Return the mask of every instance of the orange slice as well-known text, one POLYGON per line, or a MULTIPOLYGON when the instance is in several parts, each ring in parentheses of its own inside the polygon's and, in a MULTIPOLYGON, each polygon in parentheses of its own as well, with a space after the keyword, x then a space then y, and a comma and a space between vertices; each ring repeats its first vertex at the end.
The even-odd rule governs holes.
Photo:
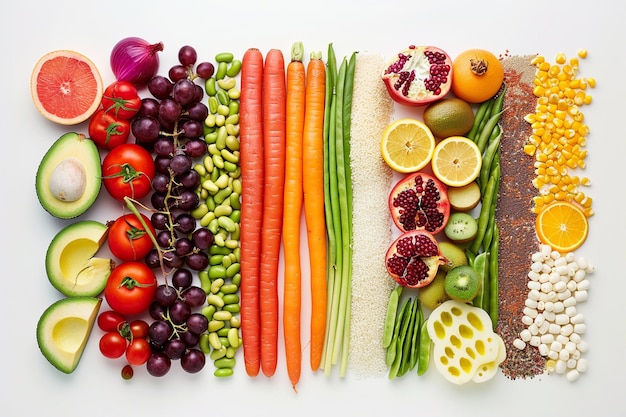
POLYGON ((426 166, 431 160, 435 146, 435 140, 431 131, 422 121, 410 118, 403 118, 392 122, 385 130, 381 142, 381 150, 383 158, 389 166, 397 172, 406 173, 410 173, 418 171, 426 166))
POLYGON ((87 57, 77 52, 69 50, 57 50, 48 53, 39 59, 34 68, 31 77, 31 93, 36 108, 49 120, 64 125, 75 125, 88 119, 99 107, 103 93, 103 84, 100 73, 94 63, 87 57))
POLYGON ((583 211, 576 204, 565 201, 556 201, 544 207, 538 215, 536 219, 536 228, 537 234, 542 243, 550 245, 553 249, 563 253, 571 252, 581 246, 586 239, 588 234, 588 221, 583 211))
POLYGON ((433 172, 438 179, 445 184, 452 187, 461 187, 466 185, 475 180, 479 175, 482 163, 482 154, 476 143, 469 139, 461 136, 452 136, 440 141, 435 148, 432 160, 432 166, 433 172))

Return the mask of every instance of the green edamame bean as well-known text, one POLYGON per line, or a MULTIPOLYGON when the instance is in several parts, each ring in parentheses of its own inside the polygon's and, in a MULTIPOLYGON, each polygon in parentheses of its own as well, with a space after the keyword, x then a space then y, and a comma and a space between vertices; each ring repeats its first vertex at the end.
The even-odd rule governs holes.
POLYGON ((236 285, 240 286, 241 282, 241 273, 237 273, 231 278, 231 282, 236 285))
POLYGON ((232 294, 225 294, 221 299, 224 305, 238 304, 239 302, 239 298, 238 294, 234 293, 230 293, 232 294))
MULTIPOLYGON (((231 151, 239 151, 240 147, 240 143, 236 136, 232 135, 227 135, 226 139, 225 140, 225 147, 231 151)), ((228 128, 228 124, 225 129, 227 130, 228 128)))
POLYGON ((230 162, 234 164, 238 164, 239 162, 239 152, 237 151, 232 152, 225 148, 221 150, 221 155, 224 161, 226 161, 230 162))
MULTIPOLYGON (((221 265, 224 257, 226 255, 218 254, 214 254, 216 255, 211 255, 209 259, 209 265, 221 265)), ((208 272, 207 270, 207 274, 208 276, 208 272)))
POLYGON ((220 104, 218 107, 216 118, 216 123, 218 123, 218 117, 222 116, 224 117, 223 122, 219 125, 225 125, 226 123, 226 119, 229 115, 229 111, 230 111, 228 106, 224 104, 220 104))
POLYGON ((198 274, 200 282, 200 286, 204 291, 207 295, 208 294, 210 290, 211 280, 210 280, 208 275, 208 271, 204 270, 203 270, 198 273, 198 274))
POLYGON ((224 107, 226 107, 226 111, 225 115, 230 114, 230 109, 229 105, 231 101, 231 99, 228 95, 228 93, 224 90, 220 89, 217 93, 216 98, 220 105, 224 107))
POLYGON ((213 319, 209 321, 208 326, 208 331, 211 332, 216 332, 224 327, 225 325, 224 321, 215 319, 215 315, 219 313, 222 310, 218 310, 213 316, 213 319))
POLYGON ((236 328, 230 328, 227 337, 229 341, 230 346, 236 349, 239 347, 239 336, 238 329, 236 328))
POLYGON ((208 341, 212 348, 218 350, 225 346, 223 346, 217 333, 215 332, 211 332, 210 334, 209 332, 209 337, 208 341))
POLYGON ((242 62, 239 60, 234 60, 236 59, 232 60, 231 64, 227 71, 227 76, 232 77, 234 77, 238 75, 240 70, 241 70, 242 62))
POLYGON ((210 292, 213 294, 217 294, 220 290, 222 286, 225 282, 224 279, 220 278, 213 280, 210 287, 210 292))
POLYGON ((231 232, 235 232, 236 228, 235 224, 232 219, 226 215, 225 216, 221 216, 217 218, 219 226, 221 227, 230 233, 231 232))
MULTIPOLYGON (((229 267, 227 268, 226 273, 227 278, 231 278, 236 274, 240 272, 240 263, 236 262, 238 263, 234 263, 229 267)), ((236 287, 236 285, 232 284, 230 285, 232 285, 236 287)))
POLYGON ((226 187, 220 190, 213 196, 214 200, 217 204, 221 204, 229 197, 232 192, 232 190, 230 187, 226 186, 226 187))
POLYGON ((234 100, 231 99, 231 100, 228 104, 230 112, 229 114, 238 114, 240 105, 238 101, 234 100))
POLYGON ((231 63, 233 60, 234 56, 232 53, 228 52, 221 52, 215 55, 215 61, 218 63, 224 62, 227 63, 231 63))
POLYGON ((195 219, 200 219, 205 215, 208 213, 208 207, 206 203, 202 203, 197 206, 197 207, 193 209, 190 213, 195 219))
POLYGON ((220 278, 225 279, 226 277, 226 269, 223 265, 219 264, 218 265, 214 265, 210 266, 208 270, 208 274, 210 279, 213 280, 220 278))
POLYGON ((212 195, 210 195, 205 199, 205 203, 206 203, 209 210, 209 212, 210 212, 215 209, 216 205, 212 195))
POLYGON ((227 78, 218 79, 217 82, 218 87, 224 90, 229 90, 235 87, 236 85, 236 79, 231 77, 225 77, 227 78))
POLYGON ((215 366, 220 369, 227 368, 233 368, 235 365, 235 359, 233 358, 224 357, 219 359, 214 362, 215 366))
POLYGON ((217 97, 215 96, 210 96, 208 99, 208 103, 209 113, 211 114, 216 114, 219 106, 219 102, 217 97))
MULTIPOLYGON (((205 354, 209 354, 213 352, 214 351, 211 347, 209 341, 209 336, 206 332, 200 336, 198 343, 200 350, 205 354)), ((224 348, 224 353, 225 355, 226 351, 224 348)))
POLYGON ((220 378, 233 376, 234 372, 233 368, 217 368, 214 372, 214 376, 220 378))
POLYGON ((205 305, 201 310, 201 314, 205 316, 209 322, 211 319, 212 321, 213 315, 217 310, 217 308, 213 305, 205 305))
POLYGON ((214 77, 209 77, 205 82, 205 90, 208 96, 213 96, 217 93, 216 78, 214 77))
POLYGON ((219 113, 219 110, 218 112, 215 116, 215 126, 219 127, 224 125, 226 117, 225 115, 219 113))
POLYGON ((215 182, 215 184, 219 189, 223 189, 227 187, 229 183, 229 177, 228 175, 224 173, 225 174, 221 174, 215 182))
POLYGON ((213 161, 211 157, 207 155, 203 159, 203 164, 205 168, 208 173, 212 173, 214 170, 214 165, 213 161))
POLYGON ((227 63, 223 61, 218 63, 217 68, 215 73, 215 77, 218 82, 225 77, 228 69, 228 63, 227 63))
MULTIPOLYGON (((228 311, 232 313, 233 314, 239 313, 240 311, 240 305, 238 304, 226 304, 223 308, 224 311, 228 311)), ((233 324, 230 325, 233 327, 235 327, 231 325, 233 324)))
MULTIPOLYGON (((204 139, 207 144, 212 144, 216 142, 217 138, 218 135, 217 130, 213 130, 212 132, 205 134, 204 139)), ((214 114, 212 120, 215 117, 214 114)), ((214 124, 214 119, 213 121, 214 124)))
POLYGON ((197 163, 199 164, 194 164, 193 169, 202 177, 206 176, 207 175, 207 171, 205 166, 201 164, 197 163))
POLYGON ((210 113, 207 117, 204 122, 205 126, 211 128, 216 126, 217 122, 217 117, 216 113, 210 113))
POLYGON ((233 315, 229 322, 231 328, 240 328, 241 324, 241 320, 239 316, 235 316, 233 315))
POLYGON ((231 257, 229 256, 223 256, 221 265, 228 269, 232 263, 233 262, 231 257))
POLYGON ((228 115, 225 121, 225 124, 228 125, 235 125, 239 124, 239 115, 237 114, 231 114, 229 115, 228 115))
MULTIPOLYGON (((225 295, 234 294, 238 291, 239 287, 236 285, 231 283, 227 283, 222 286, 221 290, 224 294, 225 295)), ((235 265, 240 265, 238 264, 232 264, 235 265)))
POLYGON ((233 100, 237 100, 240 98, 241 94, 240 90, 238 88, 234 87, 230 89, 229 88, 228 93, 229 97, 233 100))
POLYGON ((221 347, 220 349, 214 349, 211 351, 209 356, 211 360, 215 360, 214 361, 219 359, 225 357, 227 350, 225 347, 221 347))
POLYGON ((224 161, 221 155, 212 155, 212 157, 214 165, 220 169, 223 169, 224 167, 224 161))
POLYGON ((223 248, 212 246, 209 249, 209 254, 212 255, 222 255, 226 256, 230 254, 231 252, 231 250, 223 248))
MULTIPOLYGON (((229 199, 225 199, 223 203, 217 206, 214 210, 215 215, 218 219, 218 222, 221 217, 227 217, 231 215, 233 211, 232 207, 228 204, 224 203, 230 201, 229 199)), ((221 224, 220 225, 221 227, 225 227, 221 224)))
POLYGON ((232 317, 232 313, 229 312, 224 310, 221 310, 216 312, 213 316, 213 320, 218 320, 224 322, 229 321, 232 317))
POLYGON ((238 166, 238 165, 232 162, 228 161, 224 161, 224 170, 229 173, 229 176, 233 173, 237 171, 239 167, 238 166))
POLYGON ((214 306, 218 308, 222 308, 225 304, 225 302, 223 298, 216 294, 208 294, 207 297, 207 303, 214 306))

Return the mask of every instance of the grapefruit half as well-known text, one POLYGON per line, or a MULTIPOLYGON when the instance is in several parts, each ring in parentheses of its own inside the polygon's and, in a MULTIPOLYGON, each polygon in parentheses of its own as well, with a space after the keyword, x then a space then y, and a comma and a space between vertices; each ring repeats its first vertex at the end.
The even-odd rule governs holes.
POLYGON ((71 50, 57 50, 48 53, 41 57, 34 67, 31 77, 31 91, 34 104, 41 114, 51 121, 64 125, 75 125, 88 119, 99 107, 103 93, 103 84, 101 76, 95 64, 88 58, 82 54, 71 50))

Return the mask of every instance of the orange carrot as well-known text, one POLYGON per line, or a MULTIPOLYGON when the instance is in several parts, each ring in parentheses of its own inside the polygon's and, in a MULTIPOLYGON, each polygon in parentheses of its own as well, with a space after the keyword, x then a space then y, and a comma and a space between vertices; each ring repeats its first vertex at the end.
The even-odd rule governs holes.
POLYGON ((259 310, 260 300, 259 295, 262 213, 258 205, 263 199, 263 188, 264 164, 262 104, 263 58, 261 51, 255 48, 250 48, 245 52, 242 60, 241 79, 240 114, 240 162, 242 186, 240 223, 241 227, 240 238, 241 251, 246 255, 241 257, 240 264, 241 281, 240 285, 241 305, 241 327, 244 359, 246 371, 249 376, 256 376, 260 368, 260 321, 259 310))
POLYGON ((256 208, 262 210, 261 265, 259 287, 261 331, 261 369, 266 376, 272 376, 276 370, 277 360, 278 328, 279 317, 278 304, 278 270, 281 240, 284 190, 285 166, 286 90, 284 57, 279 49, 271 49, 266 55, 263 70, 263 115, 264 177, 257 178, 263 185, 262 209, 256 208))
POLYGON ((291 60, 287 67, 286 148, 284 205, 283 225, 284 271, 283 319, 283 326, 287 371, 294 390, 300 378, 302 354, 301 349, 301 280, 302 276, 300 252, 300 233, 303 198, 303 175, 302 168, 303 134, 305 111, 305 100, 306 84, 305 67, 302 61, 303 51, 301 41, 293 44, 291 60))
POLYGON ((307 67, 307 79, 305 113, 303 140, 303 174, 304 208, 306 224, 311 278, 311 314, 310 345, 310 367, 315 372, 320 366, 325 338, 327 299, 327 284, 326 280, 327 256, 327 250, 324 199, 324 143, 325 91, 326 74, 325 65, 321 58, 321 54, 317 53, 312 55, 307 67))

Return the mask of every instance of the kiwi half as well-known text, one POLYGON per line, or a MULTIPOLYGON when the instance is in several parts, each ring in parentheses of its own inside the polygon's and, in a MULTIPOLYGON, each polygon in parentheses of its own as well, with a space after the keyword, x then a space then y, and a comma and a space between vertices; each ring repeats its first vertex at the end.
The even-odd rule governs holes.
POLYGON ((447 224, 444 229, 445 236, 452 241, 458 243, 466 243, 471 241, 476 235, 478 231, 478 223, 471 214, 464 212, 455 212, 450 217, 447 224))
POLYGON ((447 272, 444 283, 444 290, 449 297, 455 300, 463 302, 470 302, 477 295, 480 288, 481 282, 479 274, 469 265, 458 265, 447 272))

